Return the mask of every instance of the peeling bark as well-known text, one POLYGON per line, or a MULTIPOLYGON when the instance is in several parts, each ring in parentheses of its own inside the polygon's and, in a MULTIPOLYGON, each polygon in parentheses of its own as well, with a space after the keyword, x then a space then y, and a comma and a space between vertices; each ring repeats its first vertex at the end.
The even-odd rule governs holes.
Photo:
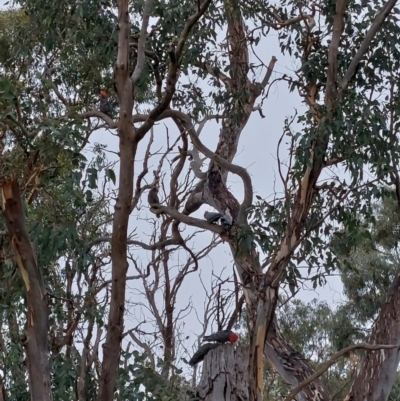
MULTIPOLYGON (((289 345, 285 341, 278 328, 275 320, 270 324, 264 349, 264 353, 267 357, 270 364, 279 374, 292 388, 296 388, 299 384, 316 372, 313 370, 307 360, 289 345)), ((307 401, 312 399, 323 400, 330 400, 330 396, 320 380, 314 380, 313 383, 305 387, 295 398, 299 401, 307 401)))
POLYGON ((228 344, 210 351, 206 356, 203 363, 201 379, 197 388, 197 396, 203 401, 241 401, 249 399, 248 392, 248 348, 244 346, 233 346, 228 344))
POLYGON ((18 182, 14 180, 4 180, 2 184, 3 213, 19 269, 25 285, 28 310, 27 311, 26 336, 23 343, 26 353, 31 401, 52 401, 51 387, 48 336, 48 315, 49 317, 46 292, 41 272, 37 264, 33 248, 28 235, 20 191, 18 182))

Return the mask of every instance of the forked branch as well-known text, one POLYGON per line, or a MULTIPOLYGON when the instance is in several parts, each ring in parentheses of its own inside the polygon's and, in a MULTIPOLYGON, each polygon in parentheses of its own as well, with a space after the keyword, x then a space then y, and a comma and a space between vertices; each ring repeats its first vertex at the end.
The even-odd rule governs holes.
POLYGON ((398 348, 398 345, 374 345, 363 343, 359 344, 356 344, 349 346, 334 354, 330 360, 325 363, 322 367, 307 379, 302 382, 296 388, 291 391, 284 401, 292 401, 297 394, 305 387, 312 382, 317 379, 321 376, 333 365, 337 362, 339 358, 348 353, 357 349, 373 350, 377 350, 398 348))

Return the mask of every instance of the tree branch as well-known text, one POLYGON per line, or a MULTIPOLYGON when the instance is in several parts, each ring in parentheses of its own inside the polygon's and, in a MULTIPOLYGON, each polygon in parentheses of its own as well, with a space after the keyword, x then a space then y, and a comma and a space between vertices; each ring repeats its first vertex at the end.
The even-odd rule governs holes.
POLYGON ((205 220, 194 218, 181 213, 173 208, 159 205, 150 209, 159 212, 159 211, 163 212, 167 214, 173 218, 185 224, 208 230, 221 235, 224 231, 219 225, 214 224, 210 224, 205 220))
POLYGON ((185 44, 189 36, 191 30, 195 24, 202 16, 203 16, 212 0, 205 0, 203 4, 199 8, 199 9, 187 22, 180 36, 176 49, 173 53, 175 60, 171 60, 169 68, 168 76, 166 80, 167 83, 165 93, 158 105, 150 112, 141 127, 136 130, 136 141, 139 142, 153 125, 158 118, 168 107, 175 91, 175 88, 177 80, 177 74, 185 44))
POLYGON ((348 0, 338 0, 336 3, 336 13, 334 17, 332 39, 329 45, 328 56, 328 61, 327 80, 326 87, 325 104, 329 111, 332 109, 334 100, 336 99, 337 91, 337 73, 338 51, 340 43, 341 37, 344 27, 344 17, 348 3, 348 0))
POLYGON ((276 14, 270 11, 269 15, 277 21, 278 25, 272 24, 271 25, 273 28, 278 30, 284 28, 302 21, 306 21, 306 20, 310 21, 314 21, 314 19, 313 15, 311 15, 303 14, 288 20, 283 20, 276 14))
POLYGON ((69 104, 67 100, 61 93, 58 89, 56 85, 54 83, 51 77, 51 75, 55 70, 55 68, 48 68, 48 66, 46 66, 42 76, 48 81, 54 92, 59 99, 64 105, 67 109, 69 108, 69 104))
POLYGON ((272 57, 267 68, 267 70, 265 76, 260 84, 259 84, 263 90, 268 84, 274 68, 276 61, 277 63, 277 58, 274 56, 272 56, 272 57))
POLYGON ((337 158, 330 159, 325 161, 323 165, 325 166, 323 167, 327 167, 336 165, 346 160, 348 158, 346 157, 335 157, 337 158))
POLYGON ((137 345, 141 347, 147 352, 150 359, 151 365, 152 370, 155 371, 155 362, 153 353, 150 347, 150 346, 143 342, 133 333, 133 328, 123 335, 129 334, 132 339, 137 345))
POLYGON ((153 0, 146 0, 143 13, 143 17, 139 40, 138 42, 137 57, 137 62, 134 70, 131 77, 133 86, 135 85, 143 71, 146 59, 145 54, 145 47, 147 36, 147 29, 152 8, 153 0))
MULTIPOLYGON (((138 246, 146 250, 151 250, 149 251, 165 248, 163 247, 174 245, 180 245, 182 242, 182 240, 174 237, 167 240, 158 242, 154 244, 150 245, 140 241, 132 240, 127 239, 127 244, 130 245, 138 246)), ((102 243, 111 242, 111 237, 99 237, 94 240, 88 245, 87 252, 94 246, 98 245, 102 243)))
POLYGON ((291 391, 284 401, 292 401, 294 398, 302 389, 325 373, 332 365, 336 363, 338 359, 347 353, 357 349, 374 350, 389 349, 398 348, 398 345, 374 345, 363 343, 359 344, 356 344, 349 346, 334 354, 330 360, 325 363, 322 367, 307 379, 300 383, 296 388, 291 391))
POLYGON ((118 123, 113 121, 112 119, 103 113, 97 110, 94 109, 87 112, 78 115, 79 118, 85 118, 96 117, 103 120, 103 121, 107 123, 108 127, 111 129, 115 129, 118 127, 118 123))
POLYGON ((196 134, 190 129, 188 132, 191 138, 192 142, 197 149, 206 156, 218 164, 223 168, 228 171, 239 176, 242 179, 244 187, 244 198, 239 210, 238 216, 237 220, 239 225, 247 222, 246 214, 246 210, 251 207, 253 199, 253 191, 251 178, 246 169, 240 166, 231 163, 217 155, 205 146, 200 140, 196 134))
MULTIPOLYGON (((242 180, 244 185, 244 199, 238 215, 238 224, 245 224, 247 220, 246 217, 246 210, 252 205, 253 197, 253 191, 251 178, 246 169, 240 166, 231 163, 217 155, 205 146, 200 140, 194 131, 194 127, 189 117, 180 111, 168 109, 157 118, 157 121, 170 117, 171 118, 178 118, 183 124, 191 139, 194 146, 202 153, 228 171, 239 176, 242 180)), ((148 117, 144 115, 136 115, 132 118, 137 122, 145 120, 148 117)))
POLYGON ((350 80, 353 76, 359 63, 368 50, 370 44, 373 39, 387 17, 397 2, 397 0, 389 0, 380 10, 377 15, 375 20, 369 29, 360 47, 347 70, 340 85, 340 89, 339 93, 340 95, 346 90, 350 80))
POLYGON ((226 75, 217 69, 213 69, 208 63, 202 62, 194 62, 193 65, 205 71, 212 76, 218 79, 224 84, 228 86, 231 85, 231 78, 226 75))

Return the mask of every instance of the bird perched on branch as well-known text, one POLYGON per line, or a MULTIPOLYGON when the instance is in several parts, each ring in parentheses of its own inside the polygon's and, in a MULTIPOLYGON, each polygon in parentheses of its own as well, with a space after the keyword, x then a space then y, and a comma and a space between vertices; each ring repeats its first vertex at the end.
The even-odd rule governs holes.
POLYGON ((206 219, 208 223, 213 224, 217 223, 220 219, 223 216, 219 213, 211 212, 207 212, 207 210, 204 214, 204 218, 206 219))
POLYGON ((215 342, 223 344, 227 342, 234 343, 238 340, 239 336, 235 333, 230 330, 222 330, 208 336, 204 336, 203 340, 209 342, 215 342))
POLYGON ((113 118, 113 112, 112 107, 108 99, 108 95, 106 90, 104 89, 102 89, 100 93, 100 111, 108 116, 108 117, 113 118))
POLYGON ((206 343, 201 346, 198 350, 192 357, 189 362, 189 366, 193 366, 202 361, 203 361, 208 352, 218 347, 223 344, 217 343, 206 343))
MULTIPOLYGON (((148 202, 151 207, 154 206, 158 206, 160 203, 158 195, 158 188, 157 186, 153 186, 149 192, 148 195, 148 202)), ((162 214, 160 211, 159 213, 155 213, 156 215, 156 217, 158 217, 162 214)))
POLYGON ((220 221, 221 227, 222 225, 223 230, 229 230, 229 229, 232 225, 233 221, 231 216, 227 215, 222 215, 220 221))
POLYGON ((216 224, 219 220, 221 226, 225 231, 229 229, 232 226, 233 220, 231 216, 214 212, 204 212, 204 217, 207 221, 207 222, 211 224, 216 224))

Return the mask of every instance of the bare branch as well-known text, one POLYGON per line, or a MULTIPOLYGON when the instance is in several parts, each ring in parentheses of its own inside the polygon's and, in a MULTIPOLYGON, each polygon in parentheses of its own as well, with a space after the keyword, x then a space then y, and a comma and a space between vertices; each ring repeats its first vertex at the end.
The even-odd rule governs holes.
MULTIPOLYGON (((194 145, 199 151, 228 171, 241 177, 244 185, 244 199, 238 215, 238 223, 243 225, 246 221, 246 210, 251 206, 253 199, 253 191, 251 178, 246 169, 240 166, 231 163, 217 155, 205 146, 200 140, 194 131, 194 127, 189 117, 185 114, 179 111, 169 109, 162 113, 156 120, 161 120, 169 117, 178 119, 182 122, 194 145)), ((144 121, 148 116, 140 115, 136 115, 133 117, 135 121, 144 121)), ((198 225, 198 227, 205 228, 198 225)), ((177 219, 180 221, 185 221, 177 219)))
MULTIPOLYGON (((246 216, 246 210, 251 206, 253 199, 253 191, 251 178, 246 169, 240 166, 231 163, 221 157, 217 155, 205 146, 200 140, 197 135, 193 132, 190 120, 187 116, 182 113, 178 112, 181 116, 180 118, 184 120, 186 124, 187 130, 195 147, 202 153, 209 158, 218 164, 226 170, 237 175, 242 179, 244 187, 244 198, 238 216, 238 223, 243 224, 247 221, 246 216)), ((175 111, 168 111, 166 112, 177 112, 175 111)))
POLYGON ((197 136, 201 136, 200 135, 204 127, 207 122, 213 119, 216 119, 218 123, 218 119, 223 119, 227 117, 223 115, 210 115, 208 116, 207 116, 201 121, 197 130, 196 133, 197 136))
POLYGON ((99 111, 94 109, 84 113, 78 115, 79 118, 85 118, 96 117, 103 120, 103 121, 107 123, 107 124, 110 129, 114 129, 118 127, 118 123, 113 121, 112 119, 103 113, 99 111))
POLYGON ((272 57, 267 68, 267 70, 265 76, 260 84, 262 89, 264 89, 268 84, 274 68, 276 61, 277 63, 277 58, 274 56, 272 56, 272 57))
POLYGON ((160 205, 155 208, 154 206, 153 210, 158 212, 161 211, 165 213, 175 219, 185 224, 208 230, 218 234, 222 234, 224 232, 221 226, 214 224, 210 224, 205 220, 198 219, 196 218, 190 217, 179 212, 176 209, 160 205))
MULTIPOLYGON (((129 245, 133 245, 138 246, 146 250, 154 250, 161 249, 167 246, 173 245, 177 245, 181 244, 182 239, 176 238, 172 238, 167 240, 155 243, 155 244, 150 245, 140 241, 132 240, 127 240, 127 244, 129 245)), ((88 245, 88 251, 94 246, 103 243, 107 242, 110 243, 111 241, 111 237, 99 237, 94 240, 88 245)))
POLYGON ((232 329, 233 326, 236 322, 239 317, 241 311, 245 300, 245 297, 243 293, 240 298, 237 302, 234 310, 228 322, 226 329, 232 329))
POLYGON ((380 10, 377 15, 375 20, 369 29, 360 47, 349 66, 347 71, 344 76, 340 86, 340 90, 339 93, 340 95, 346 90, 350 80, 353 76, 356 70, 358 64, 361 60, 368 50, 370 44, 374 38, 376 34, 391 11, 396 4, 398 0, 389 0, 380 10))
POLYGON ((133 332, 133 330, 130 330, 124 335, 129 334, 133 341, 147 352, 151 362, 151 367, 155 372, 155 363, 154 356, 150 347, 145 343, 140 340, 133 332))
POLYGON ((145 54, 145 47, 147 36, 147 29, 152 8, 153 0, 146 0, 143 13, 143 17, 139 40, 138 42, 137 57, 137 62, 134 70, 131 77, 133 86, 135 85, 143 71, 146 59, 145 54))
POLYGON ((296 388, 291 391, 284 401, 292 401, 294 398, 302 389, 325 373, 330 367, 336 363, 338 359, 347 353, 353 351, 357 349, 374 350, 389 349, 398 348, 398 345, 374 345, 363 343, 359 344, 356 344, 349 346, 334 354, 330 360, 325 363, 322 367, 307 379, 300 383, 296 388))
POLYGON ((69 106, 69 104, 67 100, 61 93, 58 89, 56 85, 54 83, 51 76, 55 69, 53 68, 48 68, 48 66, 46 66, 42 76, 48 81, 54 92, 59 99, 65 106, 68 110, 69 106))

